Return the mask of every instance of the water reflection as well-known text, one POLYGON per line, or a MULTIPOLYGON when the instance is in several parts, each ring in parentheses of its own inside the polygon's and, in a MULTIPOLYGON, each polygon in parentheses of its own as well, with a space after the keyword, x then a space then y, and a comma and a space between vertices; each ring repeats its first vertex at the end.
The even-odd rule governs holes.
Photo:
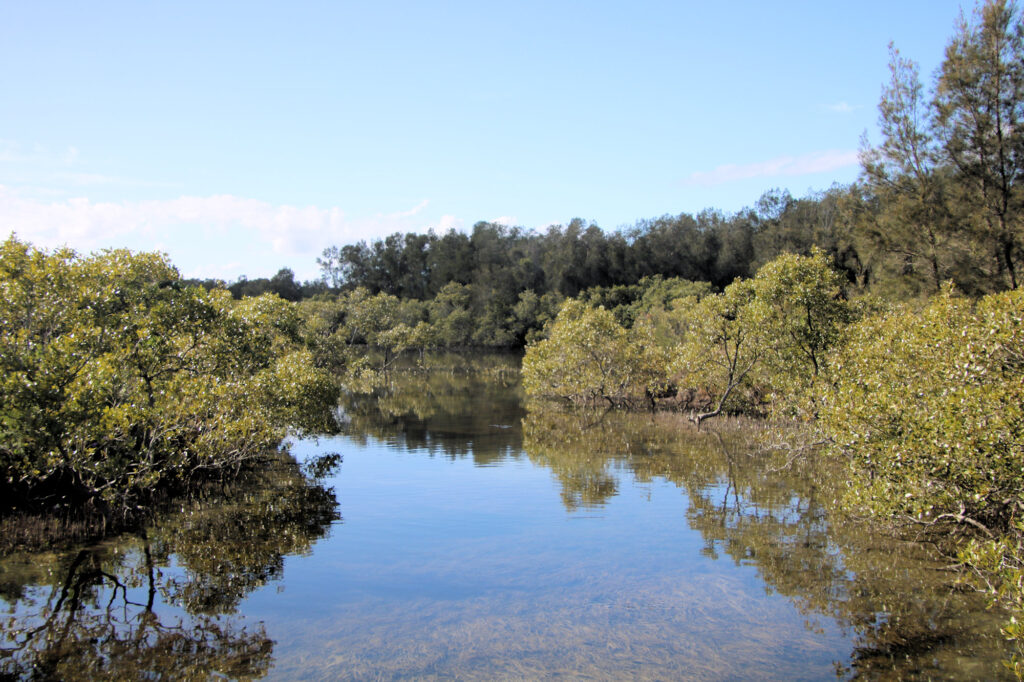
POLYGON ((702 535, 704 557, 756 567, 767 589, 787 597, 809 618, 808 627, 817 629, 824 617, 833 620, 853 633, 856 647, 849 662, 838 662, 838 673, 918 675, 963 678, 992 677, 1004 673, 993 663, 1008 653, 998 634, 999 615, 987 611, 983 599, 957 591, 955 577, 937 551, 906 538, 896 538, 838 514, 830 506, 843 482, 812 454, 794 459, 789 450, 763 447, 769 439, 762 425, 738 420, 723 422, 700 434, 672 415, 631 415, 614 412, 564 412, 537 405, 523 421, 524 446, 532 461, 551 469, 561 485, 563 502, 568 510, 605 505, 626 477, 642 482, 660 478, 671 482, 687 493, 687 524, 702 535))
POLYGON ((273 643, 262 624, 251 625, 235 612, 240 602, 254 590, 282 576, 284 555, 308 552, 338 517, 333 493, 302 474, 295 461, 281 455, 267 467, 193 501, 175 513, 160 518, 147 530, 76 551, 10 556, 0 563, 0 597, 8 608, 0 623, 0 677, 15 679, 138 679, 164 677, 171 671, 176 679, 208 679, 212 674, 237 679, 263 676, 272 664, 273 643))
POLYGON ((145 532, 79 550, 9 557, 0 562, 0 597, 8 609, 0 619, 0 678, 74 679, 179 677, 470 678, 801 679, 863 677, 991 679, 1005 673, 997 663, 1007 652, 997 633, 1001 615, 987 612, 980 598, 954 590, 954 576, 929 548, 880 533, 833 513, 832 501, 843 482, 813 457, 793 458, 790 451, 766 448, 768 433, 757 423, 723 420, 698 434, 676 415, 571 412, 520 404, 516 356, 461 357, 431 358, 432 368, 397 372, 372 395, 346 395, 341 405, 345 436, 325 445, 345 449, 346 467, 331 483, 341 491, 347 522, 327 537, 338 516, 335 492, 310 476, 329 474, 329 462, 311 462, 305 472, 289 457, 155 521, 145 532), (281 591, 259 589, 274 582, 281 591))
POLYGON ((414 367, 408 364, 389 374, 383 385, 368 393, 350 393, 343 396, 340 403, 345 433, 358 443, 365 445, 370 438, 409 450, 423 450, 449 457, 471 457, 476 464, 484 466, 519 456, 522 442, 519 424, 525 413, 520 400, 519 356, 515 354, 467 354, 439 353, 428 356, 414 367))

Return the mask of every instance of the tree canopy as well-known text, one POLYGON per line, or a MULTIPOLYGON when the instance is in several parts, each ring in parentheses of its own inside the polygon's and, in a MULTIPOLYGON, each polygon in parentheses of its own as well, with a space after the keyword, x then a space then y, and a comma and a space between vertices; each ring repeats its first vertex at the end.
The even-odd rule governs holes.
POLYGON ((332 384, 303 342, 301 321, 293 305, 271 294, 235 302, 226 291, 184 285, 175 269, 163 256, 114 250, 84 257, 65 249, 47 253, 13 237, 0 245, 0 392, 4 397, 0 421, 0 489, 5 506, 91 506, 106 517, 130 510, 157 491, 180 487, 221 471, 235 469, 277 447, 287 426, 300 427, 331 404, 332 384))

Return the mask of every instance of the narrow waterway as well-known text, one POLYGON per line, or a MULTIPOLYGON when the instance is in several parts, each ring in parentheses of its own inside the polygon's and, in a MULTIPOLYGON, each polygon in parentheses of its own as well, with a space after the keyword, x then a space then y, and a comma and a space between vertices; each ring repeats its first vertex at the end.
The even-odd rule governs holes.
POLYGON ((1003 675, 998 620, 975 595, 952 589, 955 578, 925 547, 867 532, 858 524, 829 519, 829 503, 841 481, 782 450, 763 450, 772 438, 757 425, 724 420, 698 435, 673 415, 565 414, 547 408, 526 410, 521 403, 514 357, 456 361, 435 371, 397 374, 390 386, 373 396, 349 397, 342 406, 343 434, 293 443, 292 453, 301 463, 331 452, 342 456, 342 465, 317 481, 285 459, 264 477, 189 505, 142 533, 74 551, 10 557, 0 565, 4 641, 0 671, 15 677, 140 676, 312 679, 831 679, 857 676, 947 679, 990 679, 1003 675))

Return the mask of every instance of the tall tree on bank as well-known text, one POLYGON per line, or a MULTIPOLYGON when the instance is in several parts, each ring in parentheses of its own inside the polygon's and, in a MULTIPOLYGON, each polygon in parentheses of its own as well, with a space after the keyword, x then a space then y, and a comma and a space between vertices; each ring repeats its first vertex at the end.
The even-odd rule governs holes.
POLYGON ((891 47, 890 78, 879 103, 879 125, 883 140, 877 147, 862 144, 862 182, 878 209, 866 213, 859 232, 902 281, 913 289, 937 292, 946 279, 953 279, 961 289, 976 293, 1022 286, 1024 183, 1024 28, 1017 6, 1010 0, 987 0, 977 8, 973 23, 962 16, 937 76, 934 89, 925 96, 916 65, 891 47))
POLYGON ((1022 266, 1021 210, 1024 205, 1024 30, 1016 3, 1005 0, 990 0, 976 11, 977 24, 973 25, 962 17, 956 34, 948 46, 937 84, 935 100, 936 132, 947 158, 958 174, 959 201, 971 211, 966 219, 971 231, 993 251, 997 264, 997 273, 1012 290, 1021 286, 1022 266))
POLYGON ((883 139, 879 147, 871 147, 862 139, 861 161, 863 170, 862 179, 886 209, 872 215, 865 227, 869 239, 879 249, 895 259, 900 274, 923 278, 932 293, 940 291, 943 280, 950 278, 949 258, 950 218, 947 208, 940 157, 941 150, 930 132, 932 118, 929 103, 924 99, 917 64, 901 56, 898 50, 890 43, 890 83, 884 87, 879 104, 879 126, 883 139))

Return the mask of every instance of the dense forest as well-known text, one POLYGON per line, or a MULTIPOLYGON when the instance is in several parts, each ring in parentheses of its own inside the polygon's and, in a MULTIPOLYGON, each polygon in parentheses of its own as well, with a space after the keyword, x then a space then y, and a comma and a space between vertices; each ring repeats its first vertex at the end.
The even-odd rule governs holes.
POLYGON ((749 277, 760 265, 785 252, 808 253, 814 245, 827 250, 841 263, 851 280, 868 283, 874 275, 853 245, 851 188, 835 188, 799 200, 781 189, 765 193, 754 207, 729 216, 711 208, 695 216, 684 214, 639 221, 634 227, 611 232, 579 219, 538 232, 480 221, 467 232, 394 234, 376 241, 329 247, 318 260, 323 275, 319 281, 297 282, 292 270, 284 268, 271 278, 243 279, 228 284, 214 280, 188 282, 211 288, 228 288, 236 298, 272 293, 291 301, 310 299, 335 300, 357 291, 398 298, 405 303, 405 322, 440 322, 456 310, 468 318, 465 334, 441 334, 436 343, 446 346, 516 347, 524 345, 530 331, 539 330, 564 300, 584 293, 603 303, 622 305, 636 302, 657 278, 707 282, 719 290, 737 277, 749 277))
MULTIPOLYGON (((383 239, 327 248, 318 260, 323 275, 319 281, 297 282, 291 269, 281 269, 273 278, 241 279, 232 283, 191 281, 209 287, 227 287, 236 298, 273 293, 287 300, 342 300, 356 292, 402 301, 402 321, 414 328, 420 322, 432 324, 436 334, 417 343, 447 347, 521 347, 539 332, 565 299, 580 296, 609 308, 636 305, 650 288, 668 280, 706 283, 719 292, 736 279, 752 277, 760 267, 784 253, 809 255, 814 248, 824 252, 854 292, 869 292, 897 299, 914 299, 938 292, 945 281, 953 281, 961 292, 978 295, 1016 286, 1022 258, 1020 238, 1005 239, 983 228, 991 217, 983 205, 966 208, 954 219, 950 194, 965 195, 975 180, 946 170, 920 182, 944 183, 944 193, 934 194, 906 175, 894 176, 896 159, 884 156, 887 143, 864 151, 865 171, 860 182, 797 198, 782 189, 765 192, 753 206, 730 215, 714 209, 638 221, 633 227, 610 232, 579 219, 540 232, 480 221, 467 232, 393 234, 383 239), (892 224, 906 225, 906 216, 939 211, 947 216, 941 234, 906 226, 898 233, 892 224), (464 322, 453 325, 449 319, 454 313, 464 322)), ((904 77, 898 62, 894 64, 894 79, 904 77)))

